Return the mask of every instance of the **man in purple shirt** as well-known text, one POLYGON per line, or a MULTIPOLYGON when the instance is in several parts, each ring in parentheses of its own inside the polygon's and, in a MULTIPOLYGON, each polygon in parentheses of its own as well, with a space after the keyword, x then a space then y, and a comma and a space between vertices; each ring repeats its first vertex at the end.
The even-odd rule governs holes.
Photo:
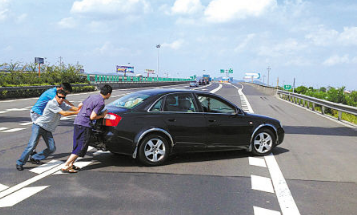
POLYGON ((106 110, 101 113, 105 105, 104 100, 110 98, 112 91, 112 87, 109 85, 104 85, 101 90, 99 95, 91 95, 79 105, 81 109, 74 121, 73 146, 73 150, 71 154, 64 165, 61 171, 65 173, 75 173, 80 169, 73 165, 78 157, 84 157, 87 151, 89 143, 89 139, 91 134, 91 127, 90 122, 97 119, 104 118, 108 111, 106 110))

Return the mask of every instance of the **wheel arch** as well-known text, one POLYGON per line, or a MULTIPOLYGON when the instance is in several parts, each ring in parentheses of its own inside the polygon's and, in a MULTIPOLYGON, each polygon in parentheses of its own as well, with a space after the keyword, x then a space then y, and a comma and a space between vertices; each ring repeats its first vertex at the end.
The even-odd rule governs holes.
POLYGON ((148 135, 156 133, 164 135, 164 136, 169 142, 169 144, 172 150, 174 143, 172 136, 171 137, 170 133, 163 129, 159 128, 151 128, 146 130, 145 130, 137 134, 134 140, 134 142, 136 146, 134 152, 132 156, 134 159, 136 158, 139 145, 142 139, 143 139, 148 135))
POLYGON ((275 136, 275 143, 273 144, 277 144, 278 142, 278 138, 279 138, 277 129, 274 125, 265 123, 263 124, 262 124, 257 127, 256 127, 251 136, 250 141, 249 147, 248 151, 251 152, 252 150, 253 139, 256 133, 260 130, 264 128, 266 128, 270 130, 275 136))

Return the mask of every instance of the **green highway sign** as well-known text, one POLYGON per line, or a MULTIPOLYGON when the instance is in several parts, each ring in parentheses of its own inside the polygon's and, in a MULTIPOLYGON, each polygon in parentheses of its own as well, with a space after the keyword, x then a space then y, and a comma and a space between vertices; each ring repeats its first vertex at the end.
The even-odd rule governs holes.
POLYGON ((221 68, 220 73, 224 73, 224 69, 222 69, 221 68))
POLYGON ((230 68, 229 71, 229 73, 233 73, 233 69, 230 68))
POLYGON ((288 90, 292 89, 292 86, 290 85, 284 85, 284 90, 288 90))

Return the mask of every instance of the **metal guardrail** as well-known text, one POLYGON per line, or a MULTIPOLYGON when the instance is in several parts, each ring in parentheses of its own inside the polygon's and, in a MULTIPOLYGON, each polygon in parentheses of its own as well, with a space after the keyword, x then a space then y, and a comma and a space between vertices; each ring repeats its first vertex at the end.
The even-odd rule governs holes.
POLYGON ((342 104, 335 103, 328 101, 308 96, 290 92, 285 91, 281 90, 277 90, 277 94, 283 99, 288 100, 293 103, 301 105, 304 107, 306 106, 306 108, 310 109, 310 102, 312 105, 312 110, 315 111, 317 105, 321 106, 321 113, 325 115, 325 109, 327 108, 335 110, 339 111, 338 112, 338 120, 341 120, 342 116, 342 113, 346 113, 351 114, 357 116, 357 107, 350 106, 342 104))
POLYGON ((92 84, 103 83, 112 83, 131 82, 135 82, 133 83, 142 82, 150 82, 148 83, 155 82, 184 82, 191 81, 191 79, 177 78, 172 78, 152 77, 143 77, 129 76, 123 77, 125 76, 113 75, 104 75, 92 74, 88 74, 86 75, 88 82, 89 80, 92 84))

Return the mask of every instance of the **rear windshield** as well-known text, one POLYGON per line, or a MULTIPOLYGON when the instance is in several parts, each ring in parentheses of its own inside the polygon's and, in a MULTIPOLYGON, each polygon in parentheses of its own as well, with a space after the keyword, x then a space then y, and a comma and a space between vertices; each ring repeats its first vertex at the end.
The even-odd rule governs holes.
POLYGON ((139 93, 133 93, 128 95, 127 95, 116 100, 107 105, 108 106, 113 106, 123 108, 131 109, 139 105, 140 104, 150 96, 149 94, 139 93))

